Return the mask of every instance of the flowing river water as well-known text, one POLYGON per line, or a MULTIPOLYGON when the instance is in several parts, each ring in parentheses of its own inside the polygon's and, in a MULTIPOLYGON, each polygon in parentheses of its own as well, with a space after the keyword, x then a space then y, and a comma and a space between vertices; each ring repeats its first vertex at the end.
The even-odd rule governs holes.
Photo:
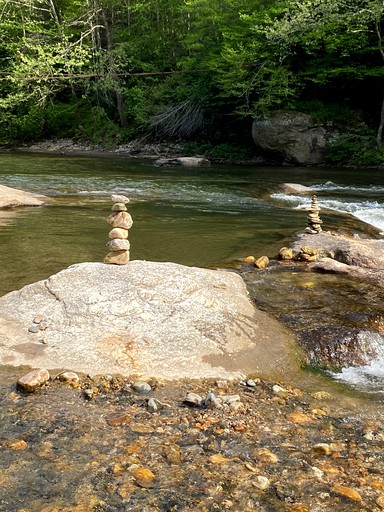
MULTIPOLYGON (((105 256, 108 228, 106 218, 110 212, 110 193, 121 193, 130 197, 129 210, 134 220, 130 235, 132 259, 167 261, 212 268, 234 266, 247 255, 274 257, 281 247, 288 244, 293 233, 304 228, 306 224, 305 208, 310 204, 308 196, 288 196, 278 192, 279 183, 294 182, 313 187, 317 192, 325 230, 343 230, 356 236, 380 238, 384 227, 384 187, 381 170, 268 167, 221 165, 204 168, 156 168, 152 162, 109 156, 88 156, 41 154, 4 153, 0 155, 1 184, 47 195, 54 199, 53 204, 39 208, 20 209, 13 216, 0 219, 3 224, 0 230, 0 295, 18 289, 24 285, 47 277, 71 264, 86 261, 99 261, 105 256)), ((366 329, 365 321, 375 315, 384 316, 383 291, 356 281, 333 276, 309 275, 292 271, 279 275, 261 274, 247 281, 248 287, 259 306, 286 321, 294 329, 325 329, 329 326, 360 329, 383 354, 381 335, 366 329)), ((368 366, 347 369, 335 376, 363 388, 380 391, 384 386, 384 355, 368 366)))
MULTIPOLYGON (((371 364, 320 377, 332 394, 288 389, 281 398, 273 392, 271 383, 261 382, 250 388, 237 382, 229 383, 179 381, 164 386, 154 380, 151 395, 167 405, 158 415, 147 411, 147 397, 134 392, 130 382, 114 376, 82 377, 79 387, 64 385, 55 379, 37 393, 27 395, 16 392, 15 383, 24 369, 8 367, 0 368, 0 512, 157 512, 168 511, 203 512, 231 510, 237 512, 334 512, 371 512, 384 502, 382 444, 384 437, 381 406, 384 387, 384 356, 379 355, 371 364), (203 396, 212 389, 218 394, 238 394, 244 407, 238 411, 183 407, 182 398, 191 390, 203 396), (89 401, 82 390, 90 388, 95 398, 89 401), (332 378, 341 379, 349 384, 334 385, 332 378)), ((304 228, 309 197, 279 195, 278 185, 286 181, 316 187, 325 230, 342 230, 360 237, 381 238, 384 227, 384 188, 381 171, 344 169, 290 168, 219 165, 201 169, 157 168, 150 162, 119 157, 0 153, 0 184, 53 197, 51 205, 0 212, 0 295, 45 278, 76 262, 101 261, 106 253, 111 192, 130 196, 129 210, 135 222, 130 232, 131 258, 164 261, 213 268, 242 266, 241 260, 247 255, 274 257, 282 246, 288 245, 294 232, 304 228)), ((371 284, 338 276, 309 273, 288 267, 277 272, 244 272, 247 285, 255 304, 287 323, 303 341, 307 332, 320 337, 327 332, 354 330, 382 350, 383 337, 370 327, 370 320, 384 317, 384 292, 371 284)))

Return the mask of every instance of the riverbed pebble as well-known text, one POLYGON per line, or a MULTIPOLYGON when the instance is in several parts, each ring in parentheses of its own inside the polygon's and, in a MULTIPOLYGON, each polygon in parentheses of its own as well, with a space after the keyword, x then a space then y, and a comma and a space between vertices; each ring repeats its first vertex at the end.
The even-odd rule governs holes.
POLYGON ((256 268, 261 270, 266 268, 269 264, 269 258, 266 256, 261 256, 255 260, 254 265, 256 268))
POLYGON ((244 385, 248 379, 227 382, 226 388, 219 388, 212 380, 180 381, 159 386, 151 381, 151 395, 145 397, 133 391, 131 381, 120 376, 108 375, 93 377, 79 374, 80 389, 73 389, 57 378, 48 381, 42 393, 25 395, 9 392, 3 376, 0 380, 2 403, 0 429, 3 468, 0 472, 3 500, 13 504, 15 510, 41 511, 48 506, 46 496, 56 496, 51 502, 59 511, 102 510, 106 502, 111 510, 150 511, 174 509, 198 512, 219 511, 248 512, 267 511, 376 512, 384 509, 384 468, 382 443, 379 439, 367 440, 363 434, 381 432, 382 414, 377 408, 372 416, 355 402, 350 410, 335 396, 326 400, 325 415, 315 415, 316 406, 314 397, 303 389, 298 393, 286 385, 290 397, 282 399, 273 394, 272 387, 279 384, 261 381, 255 388, 244 385), (206 407, 202 402, 211 392, 211 398, 222 402, 223 408, 206 407), (78 399, 87 388, 98 398, 88 403, 78 399), (31 455, 39 457, 39 471, 30 472, 31 455), (200 405, 182 401, 191 392, 200 398, 200 405), (288 418, 292 413, 304 416, 309 422, 292 422, 288 418), (17 493, 9 484, 22 486, 29 494, 17 493), (234 411, 227 402, 227 396, 233 404, 241 403, 244 407, 234 411), (154 414, 149 414, 148 404, 161 405, 154 414), (330 449, 315 451, 316 445, 325 445, 330 449), (55 493, 59 486, 66 491, 61 495, 55 493))
POLYGON ((50 375, 47 369, 35 369, 19 378, 17 382, 17 387, 23 391, 32 392, 39 388, 43 385, 50 379, 50 375))
POLYGON ((338 484, 337 484, 332 487, 332 492, 338 495, 340 495, 352 501, 357 502, 361 502, 362 498, 359 492, 355 489, 344 485, 338 484))
POLYGON ((142 381, 137 381, 132 384, 132 388, 135 392, 143 394, 148 393, 152 391, 152 387, 151 386, 148 382, 142 381))
POLYGON ((261 475, 257 475, 254 480, 253 485, 259 489, 264 490, 268 489, 269 488, 271 484, 269 479, 266 477, 261 475))
POLYGON ((67 371, 59 374, 57 377, 60 381, 68 383, 77 382, 79 382, 79 375, 76 373, 71 371, 67 371))

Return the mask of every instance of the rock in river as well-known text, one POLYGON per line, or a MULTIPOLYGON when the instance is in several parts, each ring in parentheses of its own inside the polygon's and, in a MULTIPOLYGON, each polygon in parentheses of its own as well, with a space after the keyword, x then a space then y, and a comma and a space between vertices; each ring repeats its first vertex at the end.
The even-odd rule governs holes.
POLYGON ((49 198, 42 195, 28 192, 0 185, 0 208, 11 208, 23 206, 40 206, 49 201, 49 198))
POLYGON ((295 376, 302 355, 289 332, 278 322, 264 312, 257 310, 250 301, 243 280, 234 272, 202 269, 170 263, 162 263, 134 260, 123 266, 115 266, 98 263, 84 263, 71 266, 45 280, 24 287, 0 298, 0 363, 51 368, 64 368, 92 374, 117 373, 142 379, 154 376, 169 379, 211 377, 231 378, 242 373, 255 373, 262 377, 277 379, 295 376), (35 315, 50 316, 50 323, 45 332, 51 342, 46 345, 39 343, 26 332, 35 315))

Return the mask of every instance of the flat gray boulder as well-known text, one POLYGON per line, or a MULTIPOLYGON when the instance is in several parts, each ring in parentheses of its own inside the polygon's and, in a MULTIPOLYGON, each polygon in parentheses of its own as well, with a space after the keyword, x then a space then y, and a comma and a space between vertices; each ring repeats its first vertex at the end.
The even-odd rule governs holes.
POLYGON ((165 166, 176 165, 184 167, 206 167, 211 165, 211 162, 207 159, 203 157, 176 157, 174 158, 162 158, 155 161, 155 165, 160 167, 165 166))
POLYGON ((279 192, 281 192, 287 194, 313 194, 313 190, 310 188, 306 186, 300 184, 294 183, 281 183, 278 188, 279 192))
POLYGON ((118 373, 127 376, 158 377, 167 379, 213 377, 231 378, 243 373, 253 373, 266 378, 288 378, 296 373, 303 355, 288 330, 267 314, 256 309, 249 300, 245 286, 241 278, 233 272, 201 269, 170 263, 158 263, 136 260, 122 267, 98 263, 85 263, 74 265, 46 279, 0 297, 0 364, 25 365, 55 369, 66 369, 93 374, 118 373))
POLYGON ((27 192, 2 185, 0 185, 0 208, 13 208, 23 206, 40 206, 48 202, 50 200, 45 196, 38 194, 27 192))

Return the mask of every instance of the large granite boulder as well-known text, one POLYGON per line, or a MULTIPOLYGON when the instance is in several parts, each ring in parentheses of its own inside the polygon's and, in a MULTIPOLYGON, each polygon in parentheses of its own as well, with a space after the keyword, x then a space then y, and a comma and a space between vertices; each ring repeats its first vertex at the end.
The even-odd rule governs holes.
POLYGON ((265 313, 256 309, 249 300, 243 280, 234 272, 201 269, 170 263, 131 261, 125 266, 115 266, 98 263, 86 263, 74 265, 45 280, 27 286, 0 298, 0 363, 50 368, 65 368, 92 374, 117 373, 128 376, 175 378, 221 377, 228 378, 244 373, 254 373, 261 377, 278 379, 288 378, 296 373, 302 355, 291 335, 281 324, 265 313))
POLYGON ((13 208, 23 206, 40 206, 44 204, 50 199, 42 195, 23 191, 5 186, 0 184, 0 208, 13 208))
POLYGON ((328 139, 330 135, 324 127, 314 122, 310 116, 304 113, 296 112, 277 111, 271 115, 268 119, 260 118, 256 119, 253 123, 252 130, 252 134, 254 141, 259 148, 283 162, 295 165, 315 165, 323 162, 325 148, 328 139))

